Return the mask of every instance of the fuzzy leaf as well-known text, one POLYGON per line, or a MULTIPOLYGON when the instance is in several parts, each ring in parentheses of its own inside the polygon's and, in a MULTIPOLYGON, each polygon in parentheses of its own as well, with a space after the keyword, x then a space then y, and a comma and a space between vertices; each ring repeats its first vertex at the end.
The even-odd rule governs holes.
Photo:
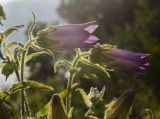
POLYGON ((11 27, 6 30, 2 32, 4 36, 3 38, 5 38, 14 31, 19 31, 20 28, 24 27, 24 25, 19 25, 11 27))
POLYGON ((26 57, 26 61, 24 62, 27 62, 34 58, 39 56, 42 55, 47 55, 45 54, 50 55, 52 56, 53 55, 49 53, 51 52, 44 51, 40 51, 40 52, 33 53, 29 55, 26 57))
POLYGON ((25 82, 19 82, 15 84, 13 84, 12 89, 11 87, 10 92, 13 92, 14 93, 18 91, 23 88, 35 88, 42 89, 46 89, 50 91, 51 91, 55 90, 50 86, 44 84, 34 81, 29 81, 25 82))
POLYGON ((82 97, 84 102, 88 108, 91 108, 92 107, 92 103, 90 99, 88 97, 85 91, 84 90, 79 88, 80 89, 77 89, 80 93, 82 97))

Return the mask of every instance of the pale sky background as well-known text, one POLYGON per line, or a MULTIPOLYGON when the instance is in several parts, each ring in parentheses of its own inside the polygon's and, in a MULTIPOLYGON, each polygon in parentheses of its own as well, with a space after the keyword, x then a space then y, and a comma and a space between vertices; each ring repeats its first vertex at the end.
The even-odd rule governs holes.
MULTIPOLYGON (((21 24, 28 25, 29 21, 30 23, 32 19, 32 11, 36 14, 37 20, 37 21, 49 23, 50 24, 54 22, 55 21, 59 21, 62 25, 63 23, 63 21, 59 16, 56 10, 60 2, 60 0, 0 0, 0 2, 4 8, 5 12, 6 12, 7 18, 4 22, 3 20, 2 22, 4 26, 0 26, 0 31, 2 31, 7 28, 15 25, 19 25, 21 24)), ((26 38, 24 36, 26 30, 25 26, 20 32, 15 32, 6 39, 8 41, 16 40, 23 43, 26 42, 26 38)), ((8 80, 6 81, 5 82, 5 78, 0 72, 0 90, 8 89, 9 85, 10 87, 16 79, 14 75, 10 76, 8 80)))

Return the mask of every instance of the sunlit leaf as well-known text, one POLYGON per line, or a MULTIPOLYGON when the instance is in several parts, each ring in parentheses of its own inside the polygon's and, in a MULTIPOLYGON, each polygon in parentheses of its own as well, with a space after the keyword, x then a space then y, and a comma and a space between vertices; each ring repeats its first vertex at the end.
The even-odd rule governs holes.
POLYGON ((147 117, 144 119, 153 119, 153 113, 151 109, 145 109, 146 113, 147 113, 147 117))
POLYGON ((46 116, 47 116, 49 111, 50 105, 50 103, 47 103, 41 110, 36 113, 36 119, 42 119, 46 116))
POLYGON ((77 89, 80 93, 82 97, 84 102, 88 108, 91 108, 92 107, 92 103, 88 97, 85 91, 84 90, 79 88, 80 89, 77 89))
POLYGON ((73 112, 74 108, 72 107, 71 107, 68 113, 68 119, 72 119, 73 112))
POLYGON ((110 104, 109 102, 108 106, 107 104, 106 107, 104 119, 127 119, 127 117, 131 107, 135 94, 134 91, 129 91, 125 93, 116 100, 112 100, 110 104))
POLYGON ((4 31, 3 30, 4 38, 8 36, 8 35, 14 31, 19 31, 20 28, 24 27, 24 25, 19 25, 11 27, 4 31))
POLYGON ((0 101, 2 101, 10 94, 8 92, 0 92, 0 101))
POLYGON ((5 51, 6 53, 11 52, 9 51, 12 46, 17 45, 17 42, 13 41, 13 42, 8 43, 5 48, 5 51))
POLYGON ((27 88, 35 88, 42 89, 46 89, 50 91, 53 91, 54 90, 53 87, 47 85, 34 81, 28 81, 26 82, 19 82, 15 84, 13 84, 12 89, 11 87, 10 92, 14 92, 12 93, 19 91, 20 89, 27 88))
POLYGON ((50 105, 48 117, 48 119, 67 119, 67 115, 63 101, 60 97, 61 96, 59 96, 55 94, 56 95, 53 95, 51 100, 50 105))

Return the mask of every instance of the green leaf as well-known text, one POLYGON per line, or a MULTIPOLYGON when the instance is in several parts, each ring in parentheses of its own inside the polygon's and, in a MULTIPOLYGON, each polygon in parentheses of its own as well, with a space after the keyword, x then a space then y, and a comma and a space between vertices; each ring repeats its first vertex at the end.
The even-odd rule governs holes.
POLYGON ((146 119, 153 119, 153 113, 151 109, 145 109, 145 110, 147 114, 147 115, 146 119))
POLYGON ((48 115, 49 110, 50 106, 50 103, 47 103, 41 110, 36 113, 36 119, 44 119, 44 117, 48 115))
POLYGON ((15 66, 14 62, 7 61, 6 63, 3 63, 2 71, 2 75, 3 73, 6 77, 6 81, 9 76, 10 75, 14 72, 15 66))
POLYGON ((83 89, 79 88, 80 89, 77 89, 80 93, 82 97, 84 102, 88 108, 91 108, 92 107, 92 103, 90 99, 88 97, 86 93, 83 89))
POLYGON ((50 107, 49 110, 48 119, 67 119, 67 114, 63 101, 60 97, 59 95, 55 94, 54 94, 51 99, 50 107))
POLYGON ((90 67, 90 72, 92 69, 92 73, 96 74, 97 72, 97 70, 104 73, 108 78, 106 79, 110 78, 110 76, 108 72, 105 67, 102 66, 98 64, 93 63, 86 59, 82 59, 80 60, 82 64, 87 65, 85 67, 89 70, 87 67, 90 67))
POLYGON ((2 53, 1 48, 0 46, 0 58, 4 60, 5 59, 2 53))
POLYGON ((0 102, 4 100, 9 94, 8 92, 0 92, 0 102))
POLYGON ((108 106, 107 104, 106 107, 104 119, 127 119, 127 117, 131 107, 135 94, 134 91, 129 91, 125 93, 116 100, 112 100, 110 104, 109 102, 108 106))
MULTIPOLYGON (((67 90, 65 90, 59 93, 58 94, 62 99, 66 97, 67 93, 67 90)), ((72 90, 76 88, 79 84, 77 83, 73 83, 75 84, 72 84, 71 88, 72 90)))
POLYGON ((11 119, 12 116, 12 119, 19 119, 18 114, 13 106, 10 102, 6 101, 2 102, 0 102, 0 118, 3 119, 11 119))
POLYGON ((20 28, 24 27, 24 25, 19 25, 11 27, 1 33, 5 36, 2 38, 5 38, 14 31, 19 31, 20 28))
POLYGON ((5 102, 10 110, 10 114, 12 118, 17 119, 19 119, 19 117, 18 113, 15 108, 12 104, 13 103, 9 103, 11 102, 5 100, 5 102))
MULTIPOLYGON (((44 119, 45 116, 47 116, 49 112, 49 108, 50 108, 50 103, 45 104, 45 106, 43 106, 43 108, 36 113, 36 119, 44 119)), ((62 100, 67 95, 67 90, 62 91, 60 93, 58 93, 59 97, 61 97, 62 100)), ((73 90, 74 89, 78 86, 78 83, 74 83, 74 84, 73 83, 71 89, 73 90)), ((71 109, 70 111, 72 111, 71 109)), ((71 114, 71 112, 70 113, 71 114)), ((72 109, 72 108, 71 108, 72 109)))
POLYGON ((72 119, 73 112, 74 108, 72 107, 71 107, 68 113, 68 119, 72 119))
POLYGON ((5 52, 11 52, 9 51, 11 47, 18 44, 18 43, 14 41, 9 43, 8 43, 5 48, 5 52))
POLYGON ((54 91, 53 87, 47 85, 34 81, 29 81, 25 82, 19 82, 15 84, 14 83, 10 90, 11 93, 15 93, 16 92, 23 88, 35 88, 42 89, 46 89, 50 91, 54 91))
POLYGON ((43 51, 42 51, 40 52, 33 53, 27 56, 25 62, 27 62, 34 58, 39 56, 42 55, 47 55, 45 54, 53 56, 49 53, 51 52, 43 51))

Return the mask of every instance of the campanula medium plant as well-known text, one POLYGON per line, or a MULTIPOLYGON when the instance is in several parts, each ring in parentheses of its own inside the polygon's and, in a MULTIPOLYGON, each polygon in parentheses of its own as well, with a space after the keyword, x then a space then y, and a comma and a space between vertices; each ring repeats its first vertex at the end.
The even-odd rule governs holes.
MULTIPOLYGON (((33 15, 34 20, 28 30, 28 39, 27 43, 23 44, 13 41, 9 43, 6 42, 5 39, 9 34, 20 29, 24 25, 14 26, 12 27, 0 32, 1 49, 4 49, 4 53, 1 53, 1 58, 2 62, 1 64, 2 74, 6 75, 6 80, 12 73, 16 74, 18 82, 14 84, 8 91, 0 91, 0 117, 4 119, 47 119, 73 119, 72 115, 74 112, 74 106, 72 103, 72 92, 74 91, 80 94, 85 105, 86 105, 87 109, 86 113, 84 113, 84 118, 95 119, 127 119, 130 112, 135 93, 134 91, 129 91, 122 94, 119 98, 115 98, 108 103, 104 100, 104 96, 105 90, 107 86, 104 86, 100 92, 96 87, 91 87, 89 94, 83 90, 75 80, 76 77, 79 73, 79 69, 84 70, 88 69, 86 68, 91 66, 91 70, 87 70, 87 74, 96 75, 96 71, 100 72, 106 76, 106 80, 110 79, 109 71, 113 69, 120 69, 133 71, 142 73, 146 70, 149 65, 146 58, 149 54, 140 53, 136 53, 124 50, 118 48, 113 45, 105 44, 99 44, 96 42, 100 39, 92 33, 97 29, 98 26, 95 21, 87 23, 81 24, 73 24, 57 26, 49 26, 43 30, 39 31, 36 36, 32 36, 35 25, 36 19, 34 13, 33 15), (45 54, 49 55, 53 58, 55 51, 63 51, 69 49, 75 50, 76 54, 73 60, 69 61, 64 59, 57 61, 54 65, 55 73, 61 65, 65 66, 70 73, 66 89, 59 93, 55 92, 53 87, 34 81, 28 80, 24 80, 24 72, 26 63, 35 57, 45 54), (32 88, 45 89, 53 93, 51 100, 39 111, 35 114, 30 110, 28 98, 26 91, 28 88, 32 88), (11 102, 8 101, 7 97, 11 96, 15 93, 21 93, 21 112, 18 112, 14 107, 11 102), (33 49, 38 52, 28 54, 29 47, 33 49), (79 48, 86 48, 83 51, 79 48), (11 51, 12 46, 15 50, 11 51)), ((152 119, 152 115, 151 110, 147 110, 148 116, 152 119)), ((5 17, 4 16, 0 16, 0 20, 5 17)))

